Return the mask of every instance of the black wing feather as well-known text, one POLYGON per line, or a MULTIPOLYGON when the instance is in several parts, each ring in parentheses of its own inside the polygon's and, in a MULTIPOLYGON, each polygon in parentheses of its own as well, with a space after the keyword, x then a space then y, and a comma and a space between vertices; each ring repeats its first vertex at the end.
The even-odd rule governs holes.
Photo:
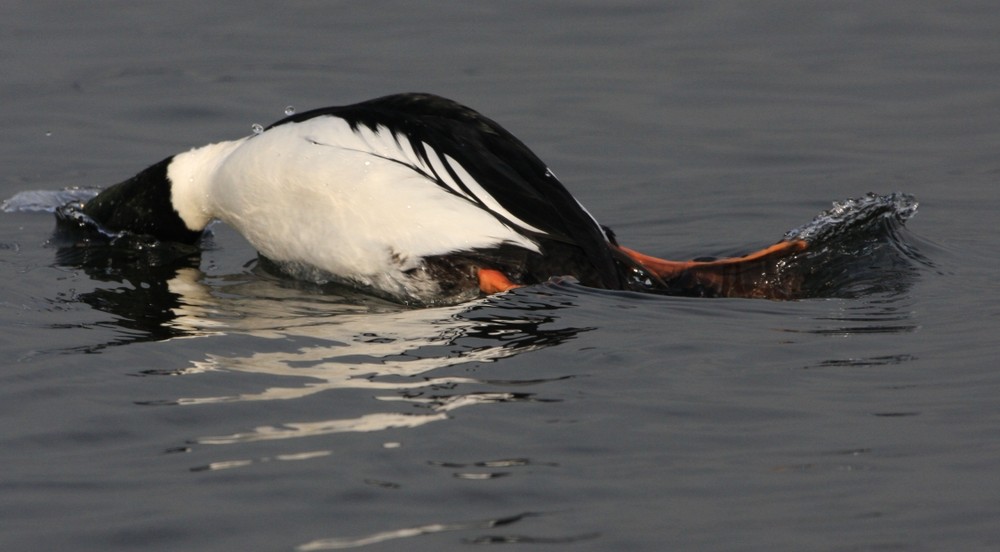
POLYGON ((588 284, 611 288, 621 288, 620 276, 603 230, 583 208, 541 160, 519 140, 494 121, 463 105, 435 95, 410 93, 387 96, 352 105, 317 109, 293 115, 274 123, 270 128, 288 123, 302 122, 319 116, 334 116, 344 119, 355 129, 363 125, 373 131, 385 126, 398 140, 401 135, 409 140, 412 150, 429 161, 427 156, 438 154, 453 180, 469 192, 444 159, 445 154, 458 162, 493 198, 512 214, 528 224, 544 231, 544 235, 524 230, 542 243, 552 240, 561 257, 578 248, 592 266, 590 272, 599 280, 588 284), (436 151, 427 152, 424 143, 436 151))

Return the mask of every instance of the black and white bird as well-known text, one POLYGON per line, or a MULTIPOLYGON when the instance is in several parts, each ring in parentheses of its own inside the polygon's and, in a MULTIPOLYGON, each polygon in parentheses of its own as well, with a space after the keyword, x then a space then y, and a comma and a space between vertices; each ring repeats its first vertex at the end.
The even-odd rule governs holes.
POLYGON ((710 261, 666 261, 619 246, 612 232, 597 222, 532 151, 494 121, 449 99, 427 94, 397 94, 347 106, 323 108, 292 115, 251 136, 204 146, 174 155, 103 191, 83 207, 83 212, 109 230, 152 236, 159 240, 196 243, 209 223, 219 219, 241 233, 263 256, 301 275, 352 285, 401 302, 424 305, 459 301, 568 275, 591 287, 687 295, 784 297, 788 283, 775 283, 772 272, 776 261, 805 249, 805 241, 783 241, 748 256, 710 261))

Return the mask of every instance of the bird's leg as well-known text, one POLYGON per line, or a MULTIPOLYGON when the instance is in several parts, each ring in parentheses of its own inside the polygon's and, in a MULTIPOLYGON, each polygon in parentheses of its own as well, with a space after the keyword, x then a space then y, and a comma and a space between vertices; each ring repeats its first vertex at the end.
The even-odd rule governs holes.
POLYGON ((649 256, 625 247, 616 246, 626 255, 646 269, 658 276, 669 286, 683 292, 686 288, 698 293, 729 297, 754 297, 780 299, 795 297, 801 283, 801 277, 793 274, 781 274, 779 268, 780 261, 805 250, 809 244, 801 239, 781 242, 744 256, 707 261, 672 261, 649 256))

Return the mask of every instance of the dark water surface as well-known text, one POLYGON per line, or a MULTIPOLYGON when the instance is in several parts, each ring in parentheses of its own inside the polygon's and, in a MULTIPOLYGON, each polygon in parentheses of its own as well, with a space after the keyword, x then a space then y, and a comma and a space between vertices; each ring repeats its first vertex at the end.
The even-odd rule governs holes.
POLYGON ((280 280, 258 266, 253 250, 232 230, 218 225, 200 256, 71 248, 54 240, 51 213, 0 212, 0 348, 0 550, 446 550, 505 544, 527 550, 1000 550, 1000 295, 997 291, 1000 147, 1000 12, 989 2, 792 3, 522 2, 503 5, 434 3, 32 2, 7 1, 0 18, 1 199, 19 192, 110 185, 175 152, 235 136, 282 117, 284 109, 349 103, 392 92, 422 90, 453 97, 500 121, 533 148, 601 221, 615 228, 622 243, 651 254, 677 258, 738 253, 773 242, 837 200, 872 192, 910 192, 921 206, 899 238, 917 261, 882 268, 886 282, 841 297, 789 301, 684 299, 600 292, 558 282, 450 308, 410 310, 340 290, 280 280))

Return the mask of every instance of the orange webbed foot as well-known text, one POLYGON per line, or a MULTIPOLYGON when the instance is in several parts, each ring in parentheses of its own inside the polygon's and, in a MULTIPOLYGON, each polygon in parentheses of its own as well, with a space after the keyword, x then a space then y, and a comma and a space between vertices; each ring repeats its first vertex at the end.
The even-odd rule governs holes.
POLYGON ((480 268, 478 271, 478 279, 481 292, 485 294, 492 294, 510 290, 521 286, 513 282, 503 273, 497 270, 480 268))

